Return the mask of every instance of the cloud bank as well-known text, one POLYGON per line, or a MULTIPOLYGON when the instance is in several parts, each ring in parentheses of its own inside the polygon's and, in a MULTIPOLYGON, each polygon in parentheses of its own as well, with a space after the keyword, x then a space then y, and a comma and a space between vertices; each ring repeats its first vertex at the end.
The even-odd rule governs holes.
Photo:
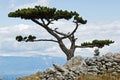
MULTIPOLYGON (((26 57, 32 56, 47 55, 52 56, 65 57, 65 55, 60 49, 58 45, 58 44, 51 42, 37 42, 33 43, 27 42, 21 42, 21 43, 16 41, 15 38, 16 35, 22 35, 26 36, 30 34, 37 36, 40 38, 44 39, 48 38, 52 39, 53 37, 50 35, 43 29, 39 26, 35 25, 19 24, 17 25, 5 27, 0 27, 0 56, 28 56, 26 57)), ((105 47, 101 49, 100 48, 101 55, 106 53, 109 52, 118 53, 120 52, 119 48, 120 42, 119 34, 120 36, 120 21, 114 21, 116 22, 106 23, 89 23, 85 25, 80 25, 78 30, 77 30, 76 34, 75 34, 78 39, 76 43, 79 44, 86 41, 91 41, 95 39, 109 39, 115 41, 115 43, 105 47)), ((70 31, 74 28, 74 24, 66 22, 55 22, 55 24, 51 25, 51 28, 59 27, 59 30, 66 32, 66 33, 70 31)), ((93 49, 88 48, 84 49, 77 49, 75 53, 75 55, 89 56, 93 56, 94 52, 93 49)), ((69 46, 69 42, 67 41, 65 41, 67 46, 69 46)))

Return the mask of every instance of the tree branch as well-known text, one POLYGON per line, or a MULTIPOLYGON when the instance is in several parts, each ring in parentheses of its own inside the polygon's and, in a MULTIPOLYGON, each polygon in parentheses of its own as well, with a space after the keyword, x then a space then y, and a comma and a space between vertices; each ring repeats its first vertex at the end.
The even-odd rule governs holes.
POLYGON ((92 48, 95 47, 91 45, 85 46, 80 46, 76 45, 75 48, 92 48))
POLYGON ((45 25, 45 22, 42 18, 41 20, 44 25, 45 25))
POLYGON ((66 38, 74 34, 78 28, 78 26, 79 26, 77 22, 73 22, 76 23, 76 27, 75 28, 69 35, 62 37, 62 39, 66 38))
POLYGON ((73 22, 76 23, 76 26, 72 33, 69 35, 73 35, 76 31, 77 30, 79 25, 78 24, 77 22, 73 22))
POLYGON ((69 36, 67 34, 57 31, 58 28, 55 28, 53 31, 60 35, 65 36, 69 36))
POLYGON ((46 24, 48 26, 50 23, 53 24, 50 22, 55 21, 53 19, 49 20, 50 19, 46 20, 49 22, 46 24))
POLYGON ((32 21, 41 26, 44 27, 44 25, 35 19, 31 19, 32 21))
POLYGON ((35 42, 40 41, 46 41, 57 42, 58 44, 58 41, 51 39, 37 39, 39 40, 34 40, 35 42))
POLYGON ((47 26, 49 25, 45 25, 41 23, 35 19, 31 19, 32 21, 41 26, 45 29, 47 30, 47 32, 54 36, 57 40, 61 40, 61 38, 55 33, 54 33, 52 29, 47 26))

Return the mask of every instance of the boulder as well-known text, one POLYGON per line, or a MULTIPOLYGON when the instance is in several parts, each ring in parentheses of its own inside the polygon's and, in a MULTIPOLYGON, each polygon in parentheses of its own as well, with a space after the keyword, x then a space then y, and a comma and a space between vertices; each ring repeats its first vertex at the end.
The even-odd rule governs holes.
POLYGON ((56 70, 60 72, 64 72, 68 71, 66 68, 58 64, 53 64, 53 65, 55 69, 56 70))
POLYGON ((119 74, 117 72, 113 72, 112 74, 113 76, 117 76, 119 74))
POLYGON ((46 69, 45 73, 52 74, 56 73, 56 69, 55 71, 53 68, 50 68, 46 69))
POLYGON ((78 56, 74 57, 67 61, 67 63, 63 66, 69 69, 73 67, 75 67, 81 65, 81 63, 83 59, 81 56, 78 56))
POLYGON ((118 53, 117 53, 113 55, 114 58, 119 59, 120 59, 120 54, 118 53))
POLYGON ((85 74, 87 73, 87 67, 83 66, 80 66, 76 67, 70 68, 72 69, 70 70, 79 75, 82 73, 85 74))
POLYGON ((108 53, 104 55, 105 57, 110 59, 113 58, 113 54, 112 53, 108 53))

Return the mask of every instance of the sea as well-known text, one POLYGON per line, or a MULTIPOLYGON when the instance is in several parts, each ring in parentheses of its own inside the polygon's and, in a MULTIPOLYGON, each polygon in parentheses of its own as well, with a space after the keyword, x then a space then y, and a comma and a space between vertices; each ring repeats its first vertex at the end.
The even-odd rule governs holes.
POLYGON ((52 68, 54 63, 61 64, 59 65, 64 65, 66 61, 66 59, 62 57, 55 57, 49 56, 45 56, 41 55, 43 56, 26 57, 23 57, 9 56, 6 57, 0 56, 0 79, 7 80, 17 80, 15 79, 23 76, 27 76, 35 73, 39 71, 43 71, 47 69, 48 68, 52 68))

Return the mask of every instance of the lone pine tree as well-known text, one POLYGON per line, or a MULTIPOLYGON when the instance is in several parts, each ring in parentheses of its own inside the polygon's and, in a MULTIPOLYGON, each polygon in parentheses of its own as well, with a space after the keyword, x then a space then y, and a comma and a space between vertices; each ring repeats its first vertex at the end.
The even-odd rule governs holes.
POLYGON ((30 20, 37 24, 41 27, 45 29, 48 33, 52 35, 55 39, 37 39, 37 37, 32 35, 27 36, 29 37, 18 36, 17 35, 16 40, 20 42, 23 41, 29 42, 44 41, 49 41, 54 42, 59 44, 59 46, 64 53, 66 54, 67 60, 72 59, 70 58, 74 57, 74 53, 76 48, 80 48, 89 47, 87 46, 83 46, 79 45, 81 46, 76 45, 76 43, 75 43, 77 39, 75 36, 75 32, 76 32, 80 24, 86 24, 87 22, 87 20, 85 20, 81 17, 79 15, 77 12, 70 11, 70 12, 66 10, 56 10, 56 8, 52 8, 40 6, 36 6, 33 8, 29 8, 19 9, 14 12, 10 12, 8 15, 9 17, 13 17, 17 18, 18 17, 22 19, 29 20, 30 20), (49 25, 54 23, 54 21, 56 21, 61 20, 61 19, 69 21, 72 21, 75 25, 75 29, 74 27, 73 31, 67 33, 61 32, 58 30, 60 28, 51 29, 49 25), (64 42, 62 41, 66 39, 67 39, 70 41, 70 46, 71 47, 67 48, 64 42))

